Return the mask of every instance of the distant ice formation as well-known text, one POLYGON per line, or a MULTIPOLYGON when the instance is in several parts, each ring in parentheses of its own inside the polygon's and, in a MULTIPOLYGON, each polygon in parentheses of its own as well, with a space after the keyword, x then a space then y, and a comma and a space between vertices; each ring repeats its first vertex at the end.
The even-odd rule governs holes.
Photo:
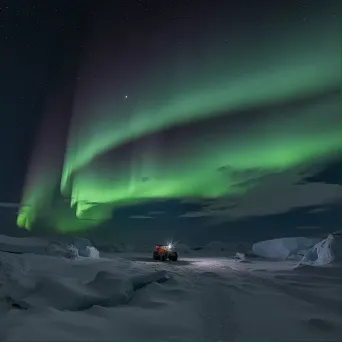
POLYGON ((300 253, 304 254, 307 250, 314 246, 318 241, 317 239, 308 238, 304 237, 285 237, 276 239, 262 241, 258 242, 253 245, 253 253, 258 256, 266 258, 275 259, 286 259, 293 256, 297 255, 300 253))
POLYGON ((342 230, 336 232, 332 234, 329 234, 327 238, 319 242, 306 252, 303 258, 298 265, 303 265, 320 266, 332 263, 333 261, 337 262, 342 260, 342 230))

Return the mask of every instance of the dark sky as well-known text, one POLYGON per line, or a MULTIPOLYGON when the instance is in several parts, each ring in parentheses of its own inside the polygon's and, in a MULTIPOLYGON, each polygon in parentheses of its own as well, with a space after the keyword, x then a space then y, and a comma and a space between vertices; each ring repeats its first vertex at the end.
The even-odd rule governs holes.
POLYGON ((32 200, 39 191, 39 201, 61 201, 59 187, 62 167, 76 170, 67 187, 89 202, 115 201, 127 174, 134 174, 152 194, 147 201, 124 204, 115 204, 112 218, 91 231, 91 235, 123 240, 141 240, 173 238, 189 243, 195 239, 199 243, 209 240, 254 239, 288 235, 321 235, 340 228, 341 183, 341 142, 333 138, 340 123, 338 113, 340 89, 333 75, 341 72, 334 64, 338 57, 340 38, 337 32, 340 10, 338 1, 192 1, 19 1, 11 0, 0 3, 1 76, 0 81, 1 124, 0 218, 3 222, 0 233, 18 235, 20 231, 15 229, 17 208, 10 205, 25 201, 24 194, 32 200), (76 169, 77 160, 92 154, 92 158, 76 169), (258 158, 263 160, 259 164, 252 158, 262 147, 264 151, 258 158), (215 182, 218 177, 226 177, 230 182, 215 182), (210 164, 217 172, 202 171, 210 164), (236 154, 249 156, 245 161, 236 154), (219 190, 228 186, 235 191, 219 190), (229 151, 223 164, 224 151, 229 151))
POLYGON ((84 28, 83 19, 87 6, 87 1, 78 2, 56 1, 53 6, 43 1, 2 1, 0 7, 1 73, 1 81, 0 85, 2 110, 1 139, 1 153, 2 163, 5 167, 1 169, 0 202, 20 202, 24 180, 36 135, 41 123, 49 91, 58 81, 58 76, 66 61, 66 54, 71 59, 76 57, 82 41, 84 28))

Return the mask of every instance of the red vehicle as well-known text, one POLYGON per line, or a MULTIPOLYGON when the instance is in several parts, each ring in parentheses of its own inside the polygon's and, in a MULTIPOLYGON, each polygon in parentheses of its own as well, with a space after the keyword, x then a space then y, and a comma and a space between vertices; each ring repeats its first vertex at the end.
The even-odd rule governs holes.
POLYGON ((165 260, 176 261, 178 260, 178 253, 176 252, 171 244, 167 245, 156 245, 156 247, 154 251, 153 252, 153 259, 156 260, 167 261, 165 260))

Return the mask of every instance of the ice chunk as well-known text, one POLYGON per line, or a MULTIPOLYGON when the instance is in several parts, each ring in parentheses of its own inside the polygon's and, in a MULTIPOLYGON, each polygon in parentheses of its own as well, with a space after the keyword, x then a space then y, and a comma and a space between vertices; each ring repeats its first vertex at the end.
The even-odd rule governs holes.
POLYGON ((100 257, 99 252, 95 247, 91 246, 87 246, 84 250, 84 256, 91 258, 96 259, 100 257))
POLYGON ((303 251, 303 250, 307 250, 314 246, 318 241, 317 239, 308 238, 304 237, 285 237, 276 239, 262 241, 258 242, 253 245, 253 253, 258 256, 266 258, 277 259, 286 259, 303 251))
POLYGON ((236 254, 236 258, 240 260, 245 261, 246 259, 246 254, 245 253, 241 253, 237 252, 236 254))
POLYGON ((317 243, 317 244, 307 251, 303 258, 298 265, 304 265, 319 266, 328 264, 334 261, 342 261, 342 231, 339 231, 331 234, 325 239, 317 243))

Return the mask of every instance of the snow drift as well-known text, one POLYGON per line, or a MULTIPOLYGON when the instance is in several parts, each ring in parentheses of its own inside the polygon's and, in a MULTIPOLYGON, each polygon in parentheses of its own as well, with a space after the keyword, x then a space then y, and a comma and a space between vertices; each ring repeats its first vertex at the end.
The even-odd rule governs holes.
POLYGON ((300 254, 304 255, 306 251, 315 245, 319 241, 315 239, 303 237, 286 237, 269 240, 261 241, 254 244, 252 248, 254 254, 261 257, 265 258, 278 259, 286 259, 293 256, 300 254))
MULTIPOLYGON (((21 309, 48 307, 60 310, 68 310, 75 311, 84 310, 96 305, 106 307, 111 307, 126 304, 132 299, 134 292, 153 282, 163 281, 169 279, 165 271, 154 271, 136 275, 122 272, 122 269, 115 268, 115 262, 112 262, 110 268, 100 270, 96 269, 94 279, 87 281, 77 276, 77 272, 71 272, 67 275, 65 270, 90 265, 78 260, 57 259, 56 268, 56 272, 40 272, 38 269, 32 270, 17 269, 21 259, 19 256, 9 259, 4 258, 4 255, 0 255, 2 263, 7 267, 0 267, 5 270, 2 279, 2 285, 0 288, 0 300, 5 300, 11 305, 21 309), (58 272, 62 269, 62 273, 58 272)), ((99 260, 97 266, 101 266, 101 260, 99 260)), ((44 263, 44 258, 39 260, 44 263)))
POLYGON ((340 341, 342 330, 340 322, 341 304, 341 273, 337 267, 314 268, 310 267, 293 268, 298 262, 293 260, 275 261, 256 259, 252 262, 238 262, 222 253, 215 252, 215 257, 193 253, 178 263, 153 263, 149 249, 148 255, 107 253, 107 258, 80 257, 75 259, 34 254, 15 254, 0 252, 0 341, 64 341, 155 340, 163 336, 163 340, 183 341, 196 340, 200 341, 261 340, 276 341, 280 339, 290 341, 298 340, 313 341, 340 341), (262 316, 256 313, 261 306, 264 310, 262 316))
POLYGON ((342 260, 342 231, 339 231, 332 234, 329 234, 327 238, 319 242, 306 252, 306 253, 298 265, 303 265, 320 266, 332 263, 333 262, 338 262, 342 260))

